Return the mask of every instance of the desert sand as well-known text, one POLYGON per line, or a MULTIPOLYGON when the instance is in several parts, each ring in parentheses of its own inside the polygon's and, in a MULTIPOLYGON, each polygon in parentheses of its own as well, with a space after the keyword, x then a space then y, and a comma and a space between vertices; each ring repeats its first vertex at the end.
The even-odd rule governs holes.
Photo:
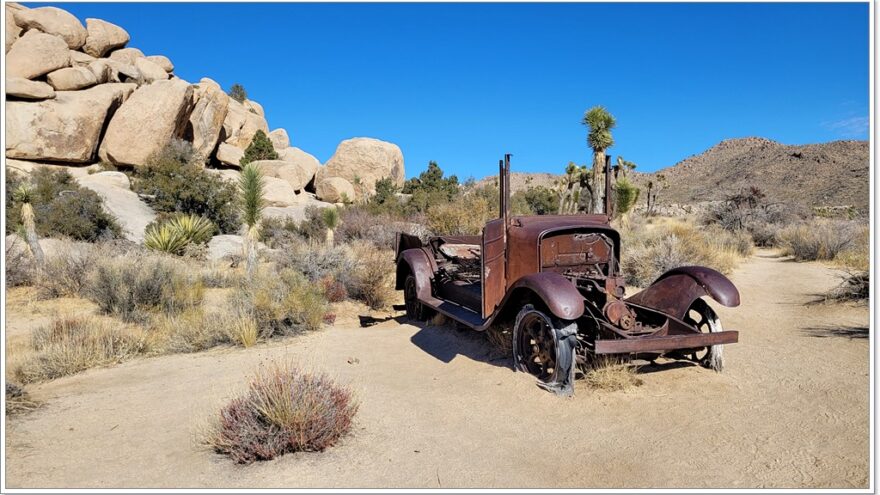
MULTIPOLYGON (((642 369, 643 386, 620 392, 593 391, 578 382, 574 398, 558 398, 538 388, 530 376, 513 372, 509 362, 493 353, 480 335, 451 327, 414 326, 401 317, 365 329, 358 326, 356 314, 340 315, 335 325, 320 332, 243 349, 224 348, 198 354, 144 358, 30 387, 31 395, 46 403, 39 410, 7 420, 6 478, 8 487, 48 488, 169 487, 658 487, 828 487, 843 488, 868 487, 869 465, 869 370, 868 307, 837 304, 804 304, 837 283, 837 272, 819 263, 795 263, 761 250, 731 275, 743 295, 739 308, 718 308, 725 328, 740 330, 740 343, 725 347, 727 369, 721 374, 683 363, 668 361, 642 369), (198 445, 200 427, 234 391, 244 388, 248 375, 263 361, 285 359, 328 373, 355 390, 361 403, 354 430, 342 443, 322 453, 298 453, 244 467, 198 445)), ((19 338, 46 317, 36 305, 10 305, 7 309, 7 339, 19 338)))

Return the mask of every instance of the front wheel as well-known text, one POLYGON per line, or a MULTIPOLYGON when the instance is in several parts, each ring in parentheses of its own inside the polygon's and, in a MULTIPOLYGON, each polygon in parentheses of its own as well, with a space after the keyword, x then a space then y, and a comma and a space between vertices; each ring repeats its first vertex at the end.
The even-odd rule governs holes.
POLYGON ((574 369, 574 350, 576 342, 577 325, 573 322, 563 322, 537 309, 531 304, 524 306, 517 316, 513 333, 513 350, 516 370, 533 374, 539 381, 539 386, 560 395, 569 396, 573 394, 574 369))
POLYGON ((427 319, 431 316, 431 310, 419 301, 417 295, 417 289, 416 280, 413 274, 408 274, 404 283, 404 299, 407 318, 413 321, 423 321, 427 319))
MULTIPOLYGON (((723 331, 720 320, 714 310, 702 299, 696 299, 689 309, 683 321, 691 325, 697 329, 702 333, 714 333, 723 331)), ((708 346, 701 351, 692 353, 690 357, 694 361, 698 363, 702 366, 719 372, 722 371, 724 365, 723 352, 723 345, 718 345, 708 346)))

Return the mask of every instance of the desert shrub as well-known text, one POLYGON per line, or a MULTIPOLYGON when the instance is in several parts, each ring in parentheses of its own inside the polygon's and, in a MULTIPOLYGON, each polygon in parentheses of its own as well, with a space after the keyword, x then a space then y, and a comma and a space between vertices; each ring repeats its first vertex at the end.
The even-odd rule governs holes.
POLYGON ((826 301, 847 301, 868 302, 870 295, 870 276, 868 271, 856 271, 854 272, 849 272, 842 277, 842 281, 837 286, 830 290, 825 295, 826 301))
POLYGON ((320 282, 322 289, 322 291, 327 301, 331 303, 345 301, 348 297, 348 292, 344 284, 340 282, 331 276, 325 276, 320 282))
POLYGON ((245 89, 241 84, 235 83, 230 88, 227 95, 239 103, 243 103, 247 98, 247 93, 245 89))
POLYGON ((101 312, 118 316, 127 321, 134 321, 143 318, 148 311, 162 311, 172 314, 200 304, 204 291, 200 279, 187 270, 184 264, 163 256, 141 256, 135 256, 101 259, 96 262, 94 276, 90 277, 84 291, 86 296, 98 305, 101 312))
POLYGON ((220 345, 236 342, 235 331, 232 327, 235 318, 227 313, 219 312, 206 313, 201 307, 193 307, 175 314, 169 314, 161 313, 154 315, 148 325, 149 347, 151 351, 158 354, 173 353, 189 353, 202 351, 220 345))
POLYGON ((13 377, 23 383, 28 383, 49 380, 81 372, 90 368, 117 363, 142 353, 146 351, 146 340, 144 334, 138 329, 111 323, 91 317, 61 317, 53 320, 49 325, 39 328, 33 333, 25 359, 13 371, 13 377))
POLYGON ((133 186, 134 191, 144 196, 149 205, 160 213, 160 217, 176 213, 190 214, 203 217, 211 221, 223 233, 235 233, 240 226, 236 185, 206 171, 201 164, 200 157, 195 156, 190 146, 174 140, 171 145, 149 158, 146 165, 138 168, 134 177, 133 186))
POLYGON ((260 241, 269 247, 274 249, 301 238, 298 223, 294 220, 288 217, 264 217, 261 222, 260 231, 260 241))
POLYGON ((259 329, 260 337, 268 339, 276 335, 286 335, 317 330, 321 327, 328 309, 327 302, 322 293, 321 288, 312 283, 301 274, 289 269, 284 269, 277 273, 259 269, 251 281, 244 280, 230 296, 230 304, 235 315, 253 318, 259 329))
POLYGON ((422 223, 426 222, 423 214, 411 215, 401 220, 385 213, 373 214, 368 209, 356 205, 343 209, 340 214, 340 224, 336 231, 336 239, 341 242, 350 242, 358 240, 363 240, 371 242, 376 246, 385 249, 394 248, 394 242, 397 231, 420 237, 424 240, 430 235, 430 230, 422 223))
POLYGON ((454 175, 444 177, 444 173, 436 162, 430 161, 427 169, 418 176, 407 180, 401 191, 412 196, 405 206, 407 211, 424 213, 438 205, 451 202, 458 197, 460 190, 458 178, 454 175))
POLYGON ((93 271, 93 267, 97 258, 97 251, 92 247, 71 245, 46 260, 42 270, 36 281, 36 285, 39 289, 41 297, 51 298, 65 296, 74 296, 82 294, 93 271))
POLYGON ((81 187, 66 170, 60 169, 39 168, 33 172, 29 182, 13 173, 11 179, 7 175, 7 187, 6 234, 14 233, 21 225, 21 202, 12 195, 9 187, 29 183, 32 191, 30 199, 33 209, 37 234, 41 237, 67 237, 72 239, 93 242, 120 236, 121 230, 116 219, 102 208, 102 200, 95 192, 81 187))
POLYGON ((371 245, 365 244, 356 244, 352 246, 353 257, 356 261, 355 269, 348 280, 348 292, 350 296, 363 302, 373 309, 380 309, 388 306, 394 294, 392 283, 395 270, 393 253, 387 250, 380 250, 371 245))
POLYGON ((631 211, 639 199, 640 193, 640 189, 637 187, 625 177, 618 180, 614 186, 613 194, 615 203, 614 208, 615 215, 624 215, 631 211))
POLYGON ((324 215, 325 208, 321 208, 316 206, 307 206, 304 212, 305 218, 299 225, 298 231, 304 238, 323 241, 326 237, 326 233, 328 226, 325 220, 324 215))
POLYGON ((222 268, 213 263, 201 271, 201 275, 200 279, 202 284, 205 288, 230 288, 235 286, 240 283, 242 274, 236 271, 228 269, 224 267, 222 268))
POLYGON ((490 347, 499 354, 504 357, 513 357, 512 340, 512 332, 513 328, 510 321, 503 324, 494 324, 488 328, 484 334, 490 347))
POLYGON ((288 365, 273 364, 259 370, 251 381, 246 392, 232 399, 220 412, 219 417, 211 424, 204 438, 205 444, 217 452, 228 456, 237 463, 249 464, 255 461, 272 459, 285 453, 304 451, 322 451, 333 445, 350 430, 358 405, 349 390, 338 385, 325 375, 308 373, 288 365))
POLYGON ((38 274, 36 264, 33 257, 30 253, 26 244, 18 235, 8 238, 6 243, 4 264, 6 279, 6 286, 11 287, 31 285, 35 282, 38 274))
POLYGON ((274 160, 279 157, 271 141, 265 133, 261 130, 257 130, 251 142, 245 150, 243 158, 240 161, 240 165, 243 167, 249 163, 261 160, 274 160))
POLYGON ((349 249, 343 245, 328 246, 320 242, 297 241, 290 244, 275 254, 274 259, 279 269, 288 269, 305 275, 309 281, 316 282, 328 276, 340 281, 348 286, 349 275, 354 271, 356 263, 351 257, 349 249))
POLYGON ((663 273, 678 266, 697 265, 707 266, 728 274, 739 262, 742 258, 751 254, 752 248, 751 240, 748 234, 743 232, 729 232, 719 227, 698 228, 691 224, 678 221, 671 221, 663 224, 654 223, 650 229, 638 222, 634 222, 630 227, 621 229, 623 251, 621 265, 628 284, 643 287, 647 286, 663 273))
POLYGON ((476 195, 466 195, 458 202, 441 204, 433 206, 426 212, 428 228, 432 231, 446 235, 456 235, 479 234, 487 221, 491 216, 488 202, 483 198, 476 195))
POLYGON ((728 231, 736 232, 743 231, 747 232, 751 235, 756 246, 767 247, 776 246, 779 242, 777 233, 788 225, 801 222, 810 217, 808 210, 801 206, 770 202, 763 192, 755 187, 749 187, 729 196, 723 201, 710 205, 704 214, 702 220, 704 224, 715 224, 728 231))
POLYGON ((511 211, 516 214, 539 215, 556 214, 558 209, 558 200, 555 192, 543 186, 533 186, 523 190, 512 194, 511 199, 511 211))
POLYGON ((778 233, 779 238, 784 254, 792 256, 798 261, 833 260, 839 255, 854 247, 862 236, 862 232, 865 227, 854 221, 815 219, 809 223, 788 226, 778 233))
POLYGON ((9 415, 15 415, 31 411, 39 407, 39 403, 31 398, 28 392, 18 384, 7 381, 5 388, 5 401, 6 413, 9 415))
POLYGON ((638 376, 638 372, 637 367, 628 362, 624 359, 614 356, 600 356, 583 369, 583 381, 593 390, 615 391, 625 390, 639 386, 644 382, 638 376))

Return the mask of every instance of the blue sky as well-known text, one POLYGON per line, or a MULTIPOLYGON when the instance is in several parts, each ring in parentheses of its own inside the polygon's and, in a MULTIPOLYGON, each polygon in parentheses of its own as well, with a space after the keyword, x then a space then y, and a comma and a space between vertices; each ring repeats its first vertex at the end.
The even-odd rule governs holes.
POLYGON ((643 172, 669 166, 728 137, 761 136, 791 144, 867 138, 869 106, 869 4, 162 4, 52 3, 81 18, 98 17, 123 26, 132 36, 129 46, 171 57, 179 76, 194 83, 207 75, 226 88, 238 81, 266 109, 270 128, 285 127, 295 145, 326 161, 341 140, 359 135, 396 142, 404 152, 407 176, 417 175, 431 159, 461 178, 493 174, 503 152, 514 153, 513 170, 559 172, 570 160, 586 164, 590 155, 580 120, 585 109, 601 103, 617 117, 616 144, 609 152, 635 162, 643 172))

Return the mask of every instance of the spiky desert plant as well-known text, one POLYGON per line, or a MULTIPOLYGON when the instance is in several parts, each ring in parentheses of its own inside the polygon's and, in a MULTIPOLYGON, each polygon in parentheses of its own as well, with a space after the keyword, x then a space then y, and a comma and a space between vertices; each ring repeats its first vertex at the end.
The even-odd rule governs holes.
POLYGON ((592 213, 603 213, 602 198, 604 194, 604 181, 602 175, 605 163, 606 150, 615 144, 611 132, 616 124, 615 118, 602 106, 594 106, 586 112, 581 123, 589 128, 587 141, 593 152, 592 182, 593 184, 592 213))
POLYGON ((145 233, 144 242, 145 248, 177 255, 181 254, 189 243, 189 240, 183 231, 173 226, 169 221, 151 228, 145 233))
POLYGON ((257 260, 256 245, 259 238, 259 225, 265 202, 264 197, 264 181, 260 168, 252 164, 246 164, 242 170, 239 186, 241 198, 242 217, 244 221, 243 227, 244 231, 243 256, 246 261, 246 272, 249 280, 252 279, 257 260))
POLYGON ((34 213, 32 202, 34 198, 34 191, 30 186, 22 185, 17 188, 13 194, 15 200, 21 202, 21 220, 25 239, 39 267, 44 266, 44 255, 37 237, 34 213))
POLYGON ((189 243, 201 244, 209 241, 215 231, 215 226, 211 221, 203 217, 192 214, 179 215, 171 219, 168 223, 171 227, 179 231, 187 239, 189 243))

